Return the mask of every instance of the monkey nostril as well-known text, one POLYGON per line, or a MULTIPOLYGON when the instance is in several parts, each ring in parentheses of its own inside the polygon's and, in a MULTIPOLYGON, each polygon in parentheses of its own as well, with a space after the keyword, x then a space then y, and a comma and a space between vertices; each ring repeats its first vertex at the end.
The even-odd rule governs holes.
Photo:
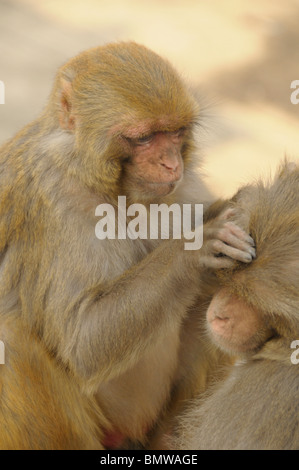
POLYGON ((176 169, 177 171, 178 165, 177 163, 173 164, 166 163, 162 162, 160 162, 160 165, 164 167, 168 170, 170 171, 174 171, 175 173, 176 169))

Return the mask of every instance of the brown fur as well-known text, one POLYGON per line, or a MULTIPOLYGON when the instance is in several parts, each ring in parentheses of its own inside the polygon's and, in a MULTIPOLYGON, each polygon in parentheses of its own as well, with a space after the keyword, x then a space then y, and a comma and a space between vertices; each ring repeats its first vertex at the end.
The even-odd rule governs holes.
POLYGON ((201 202, 203 186, 195 171, 194 138, 194 123, 198 118, 198 108, 191 94, 168 62, 142 46, 131 43, 120 43, 92 49, 71 60, 58 71, 53 91, 44 113, 1 148, 0 172, 1 176, 0 239, 1 268, 0 275, 0 339, 6 342, 7 360, 1 371, 0 448, 93 448, 97 446, 94 422, 99 429, 98 442, 116 447, 143 444, 151 432, 181 399, 193 394, 192 383, 203 390, 214 369, 226 357, 221 353, 208 354, 204 338, 201 344, 196 340, 190 346, 187 332, 200 314, 195 307, 205 285, 204 276, 200 281, 200 274, 204 268, 231 266, 232 259, 215 257, 220 252, 249 263, 252 258, 247 236, 240 228, 232 246, 225 242, 236 226, 228 223, 225 217, 207 220, 204 247, 197 253, 184 251, 182 240, 98 240, 95 236, 95 208, 101 203, 116 203, 118 194, 128 195, 131 201, 151 203, 147 194, 127 187, 126 170, 134 156, 123 143, 123 137, 139 138, 148 133, 160 133, 166 146, 168 133, 184 128, 184 135, 174 146, 184 164, 184 177, 177 190, 165 198, 154 197, 155 202, 201 202), (106 444, 111 433, 123 437, 124 442, 106 444), (188 359, 197 358, 194 364, 188 364, 188 359), (195 375, 198 364, 202 371, 195 375))
POLYGON ((56 361, 45 349, 38 338, 30 332, 16 313, 10 312, 9 317, 1 316, 0 335, 5 345, 5 365, 1 366, 0 372, 1 382, 1 402, 0 425, 1 432, 0 449, 28 450, 37 450, 41 449, 56 450, 81 449, 101 449, 101 426, 108 425, 105 421, 94 398, 83 395, 79 387, 70 374, 66 374, 63 366, 56 361))

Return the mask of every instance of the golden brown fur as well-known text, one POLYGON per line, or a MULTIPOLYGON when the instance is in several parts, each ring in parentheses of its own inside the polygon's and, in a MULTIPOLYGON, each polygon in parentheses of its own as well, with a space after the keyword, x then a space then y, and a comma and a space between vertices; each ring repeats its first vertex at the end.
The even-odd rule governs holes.
POLYGON ((65 373, 63 366, 56 361, 45 349, 38 338, 28 330, 18 315, 14 312, 10 312, 7 318, 1 315, 0 335, 5 345, 5 365, 1 366, 1 403, 0 424, 1 432, 0 449, 29 450, 47 449, 52 450, 85 449, 101 449, 101 426, 108 425, 105 421, 94 398, 83 395, 81 391, 71 375, 65 373))
POLYGON ((118 195, 126 195, 129 202, 202 202, 203 186, 195 171, 194 125, 199 113, 196 102, 173 68, 156 54, 134 43, 120 43, 92 49, 71 60, 59 70, 51 97, 43 114, 0 149, 1 196, 0 215, 0 339, 5 341, 7 363, 0 367, 1 397, 0 448, 93 448, 99 446, 124 447, 146 442, 148 436, 172 407, 171 400, 193 395, 192 383, 202 389, 224 355, 215 351, 209 356, 204 341, 193 341, 193 350, 187 333, 200 313, 195 307, 206 282, 199 277, 203 269, 229 266, 234 262, 227 257, 217 258, 215 254, 222 253, 245 262, 251 262, 253 250, 246 234, 224 218, 206 221, 204 246, 199 253, 185 252, 183 240, 98 240, 95 236, 95 208, 102 203, 116 204, 118 195), (144 148, 164 185, 163 191, 173 191, 164 197, 149 195, 141 184, 146 162, 143 158, 142 176, 136 163, 144 154, 144 148), (182 172, 180 186, 175 190, 180 175, 163 163, 163 157, 178 161, 182 172), (141 145, 143 137, 151 135, 154 151, 150 152, 151 144, 141 145), (97 445, 94 422, 99 431, 97 445), (232 244, 224 242, 233 237, 232 244), (194 373, 199 363, 200 372, 194 373))

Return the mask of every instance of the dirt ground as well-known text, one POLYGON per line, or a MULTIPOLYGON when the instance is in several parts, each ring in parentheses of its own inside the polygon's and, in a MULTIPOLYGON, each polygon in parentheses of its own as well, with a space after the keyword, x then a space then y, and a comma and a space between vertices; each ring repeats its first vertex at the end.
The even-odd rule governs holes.
POLYGON ((206 102, 211 104, 206 126, 202 133, 204 166, 207 183, 216 196, 229 196, 242 184, 274 171, 279 161, 287 154, 293 161, 299 160, 299 106, 290 102, 290 83, 299 78, 299 0, 287 0, 276 2, 261 0, 147 0, 0 0, 0 79, 5 85, 5 104, 0 104, 0 143, 14 134, 18 129, 38 115, 46 101, 56 69, 68 58, 87 48, 116 40, 132 40, 144 44, 169 59, 189 82, 199 89, 206 102))

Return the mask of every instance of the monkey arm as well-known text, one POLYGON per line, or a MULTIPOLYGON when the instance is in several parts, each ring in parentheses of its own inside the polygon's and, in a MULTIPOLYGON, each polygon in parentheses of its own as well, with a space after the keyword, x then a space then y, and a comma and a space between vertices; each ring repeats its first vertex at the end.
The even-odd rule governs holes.
POLYGON ((153 347, 172 331, 177 329, 189 306, 193 303, 199 288, 199 283, 196 271, 189 266, 185 259, 187 254, 178 245, 184 246, 176 241, 163 244, 151 253, 138 264, 107 284, 100 284, 81 293, 80 297, 68 307, 66 331, 68 347, 61 352, 63 359, 77 374, 85 379, 91 378, 95 375, 103 380, 111 379, 135 364, 146 351, 153 347))
MULTIPOLYGON (((51 267, 52 273, 45 274, 48 280, 54 277, 56 272, 63 271, 64 283, 55 286, 55 290, 47 289, 49 312, 44 313, 46 322, 53 322, 54 328, 47 328, 50 348, 58 349, 58 354, 67 365, 80 377, 85 379, 108 380, 118 375, 134 365, 142 356, 173 331, 177 331, 187 310, 201 290, 200 279, 200 272, 207 268, 221 268, 232 264, 233 260, 226 257, 216 258, 215 244, 221 243, 218 249, 233 250, 230 255, 242 252, 218 239, 219 223, 212 222, 206 225, 204 246, 198 251, 185 251, 183 240, 165 241, 151 253, 130 268, 124 270, 122 266, 109 275, 103 271, 105 266, 119 266, 122 260, 116 254, 129 252, 131 241, 118 241, 128 244, 120 249, 117 244, 109 246, 110 240, 99 249, 99 245, 89 256, 95 266, 95 258, 99 259, 97 269, 89 273, 89 284, 84 284, 89 267, 83 256, 74 258, 75 254, 87 252, 86 237, 82 237, 79 247, 64 248, 64 260, 56 266, 51 267), (103 278, 111 281, 95 281, 103 278), (60 338, 65 338, 59 345, 60 338)), ((242 255, 247 256, 249 247, 245 244, 246 249, 242 255)), ((225 221, 220 221, 220 227, 225 226, 225 221)), ((242 236, 247 237, 245 233, 241 231, 242 236)))

